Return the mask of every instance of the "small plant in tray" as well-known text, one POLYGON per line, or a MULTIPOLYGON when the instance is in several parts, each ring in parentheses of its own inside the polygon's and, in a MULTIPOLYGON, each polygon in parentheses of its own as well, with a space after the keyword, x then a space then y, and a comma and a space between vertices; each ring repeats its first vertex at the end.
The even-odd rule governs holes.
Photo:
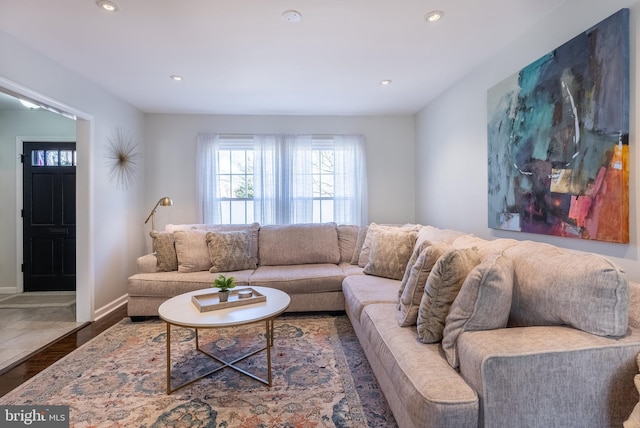
POLYGON ((213 286, 219 288, 220 292, 219 293, 219 297, 221 302, 225 302, 228 300, 229 290, 235 287, 234 278, 232 276, 227 278, 223 275, 219 275, 214 281, 213 286))

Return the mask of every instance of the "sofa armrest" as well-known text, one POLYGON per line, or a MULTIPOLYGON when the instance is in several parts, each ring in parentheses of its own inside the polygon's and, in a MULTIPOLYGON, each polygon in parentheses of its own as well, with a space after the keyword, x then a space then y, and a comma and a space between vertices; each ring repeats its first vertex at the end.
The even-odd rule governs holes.
POLYGON ((153 273, 157 272, 157 258, 155 253, 151 253, 137 258, 136 265, 137 273, 153 273))
POLYGON ((640 330, 629 329, 628 334, 620 338, 601 337, 565 326, 528 327, 466 332, 460 335, 457 343, 460 360, 460 374, 478 393, 480 400, 480 426, 509 426, 554 427, 573 426, 588 427, 621 426, 623 421, 631 412, 637 400, 633 380, 637 371, 636 356, 640 351, 640 330))

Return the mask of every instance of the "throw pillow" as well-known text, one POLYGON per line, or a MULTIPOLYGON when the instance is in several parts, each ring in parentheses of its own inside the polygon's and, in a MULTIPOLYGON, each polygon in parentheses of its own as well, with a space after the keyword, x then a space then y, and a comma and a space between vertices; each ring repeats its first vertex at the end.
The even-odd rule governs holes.
POLYGON ((417 330, 419 339, 425 343, 434 343, 442 340, 445 321, 451 306, 469 272, 481 262, 477 250, 473 248, 460 249, 450 248, 440 257, 429 275, 420 304, 417 322, 417 330))
POLYGON ((415 264, 422 251, 429 246, 432 245, 429 241, 424 241, 418 246, 416 242, 413 252, 408 262, 404 273, 401 282, 400 287, 398 291, 398 301, 397 299, 398 306, 399 311, 400 309, 400 300, 409 279, 413 265, 415 264))
POLYGON ((380 225, 375 223, 371 223, 368 228, 362 246, 362 248, 359 254, 358 263, 359 266, 364 268, 368 262, 374 236, 378 231, 385 230, 390 230, 403 231, 407 233, 418 232, 421 226, 418 225, 408 224, 402 226, 396 225, 380 225))
POLYGON ((260 227, 259 223, 255 222, 251 224, 205 224, 197 225, 196 229, 205 230, 209 232, 227 232, 244 231, 248 232, 250 236, 252 253, 251 257, 258 261, 258 239, 260 227))
POLYGON ((256 269, 258 260, 252 257, 252 241, 249 231, 237 231, 235 232, 208 232, 206 238, 212 267, 209 269, 211 273, 236 271, 248 269, 256 269))
POLYGON ((364 268, 365 274, 383 277, 397 280, 401 280, 404 274, 408 262, 413 252, 417 232, 407 232, 399 229, 397 230, 379 230, 373 235, 370 253, 368 261, 364 268))
POLYGON ((454 301, 447 317, 443 335, 442 346, 449 363, 453 368, 457 368, 459 364, 457 352, 457 340, 461 333, 468 331, 491 330, 507 327, 512 298, 514 272, 511 260, 503 255, 497 255, 490 258, 473 268, 465 280, 458 295, 454 301))
POLYGON ((417 321, 419 308, 427 280, 433 268, 441 256, 446 252, 449 247, 446 243, 441 242, 426 247, 420 253, 416 261, 411 267, 407 267, 410 273, 405 286, 400 297, 399 311, 398 316, 399 325, 403 327, 408 326, 415 325, 417 321))
POLYGON ((178 271, 187 273, 191 272, 204 271, 210 270, 211 264, 206 238, 207 230, 199 230, 191 229, 189 230, 178 230, 174 232, 175 245, 178 263, 178 271))
POLYGON ((150 233, 152 240, 153 251, 155 252, 157 261, 157 272, 163 272, 176 271, 178 268, 178 263, 173 233, 169 232, 160 232, 153 230, 150 233))

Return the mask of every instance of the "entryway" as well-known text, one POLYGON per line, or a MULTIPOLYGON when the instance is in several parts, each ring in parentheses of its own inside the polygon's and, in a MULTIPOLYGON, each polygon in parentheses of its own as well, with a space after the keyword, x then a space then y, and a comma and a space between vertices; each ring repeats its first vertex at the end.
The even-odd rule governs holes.
POLYGON ((76 291, 76 143, 52 142, 30 142, 24 141, 23 146, 22 164, 23 168, 23 263, 22 267, 24 292, 45 291, 76 291))

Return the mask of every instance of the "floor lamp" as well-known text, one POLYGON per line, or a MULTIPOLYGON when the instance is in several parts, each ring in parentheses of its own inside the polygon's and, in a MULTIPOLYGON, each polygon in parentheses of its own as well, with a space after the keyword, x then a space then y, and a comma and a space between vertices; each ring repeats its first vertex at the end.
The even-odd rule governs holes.
POLYGON ((152 226, 152 230, 155 230, 154 217, 158 206, 172 206, 173 202, 171 198, 167 197, 162 197, 156 204, 147 218, 143 224, 147 224, 151 218, 152 226))

